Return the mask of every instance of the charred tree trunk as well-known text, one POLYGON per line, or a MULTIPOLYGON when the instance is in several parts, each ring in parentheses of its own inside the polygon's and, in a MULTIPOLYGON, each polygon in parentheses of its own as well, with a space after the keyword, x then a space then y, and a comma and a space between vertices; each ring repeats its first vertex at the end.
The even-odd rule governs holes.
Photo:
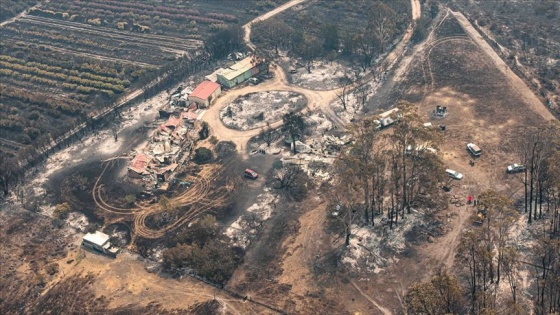
MULTIPOLYGON (((366 224, 369 224, 369 211, 370 205, 369 207, 370 195, 370 188, 369 181, 367 177, 368 176, 362 176, 362 178, 364 186, 364 208, 365 220, 366 224)), ((372 222, 373 220, 373 213, 372 215, 372 222)))

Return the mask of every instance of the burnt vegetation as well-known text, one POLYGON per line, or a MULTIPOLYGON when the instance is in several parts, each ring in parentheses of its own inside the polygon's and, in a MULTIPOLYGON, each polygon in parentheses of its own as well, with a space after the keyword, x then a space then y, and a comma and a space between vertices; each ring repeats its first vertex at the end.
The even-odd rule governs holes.
POLYGON ((219 236, 218 224, 215 217, 211 215, 205 215, 196 222, 190 227, 186 227, 182 230, 178 232, 172 241, 176 245, 167 249, 163 252, 163 261, 166 268, 175 273, 194 273, 215 284, 223 285, 231 276, 237 267, 242 261, 244 253, 242 249, 230 246, 225 238, 219 236))
MULTIPOLYGON (((212 61, 242 47, 243 32, 240 25, 262 12, 286 1, 283 0, 245 1, 232 5, 203 1, 192 1, 188 7, 182 3, 168 2, 164 4, 148 1, 77 1, 51 1, 33 9, 16 21, 3 26, 0 35, 3 44, 0 49, 0 73, 2 77, 0 101, 0 171, 0 181, 6 194, 12 182, 21 180, 26 168, 47 158, 54 148, 82 137, 86 133, 96 129, 118 114, 118 107, 126 103, 124 96, 131 92, 142 92, 130 101, 150 97, 174 85, 186 76, 209 66, 212 61)), ((35 1, 3 1, 2 6, 2 19, 15 15, 17 10, 22 10, 36 3, 35 1)))
POLYGON ((509 314, 520 313, 552 314, 560 310, 559 298, 560 268, 559 216, 560 206, 560 167, 560 145, 556 136, 560 130, 559 123, 555 122, 537 127, 522 127, 518 129, 517 141, 512 141, 513 153, 527 168, 518 176, 524 190, 520 201, 493 190, 487 190, 480 195, 477 204, 477 213, 473 214, 473 219, 477 224, 462 233, 456 256, 458 267, 456 271, 457 277, 443 271, 428 282, 413 285, 407 292, 407 308, 410 313, 420 314, 429 309, 435 314, 454 312, 476 314, 502 311, 509 314), (517 240, 513 231, 522 220, 529 224, 527 228, 527 237, 532 240, 530 244, 517 240), (528 272, 531 284, 521 292, 521 271, 528 272), (500 283, 507 283, 507 294, 501 296, 497 289, 500 283), (443 293, 448 297, 444 300, 440 299, 443 293))
POLYGON ((278 54, 278 50, 284 50, 293 56, 300 57, 305 61, 309 72, 312 61, 322 58, 330 60, 341 59, 346 59, 356 67, 364 71, 372 66, 375 59, 381 54, 386 52, 397 37, 403 33, 410 21, 410 2, 405 0, 389 1, 338 1, 319 1, 308 6, 307 10, 288 11, 278 16, 255 24, 251 34, 253 42, 273 56, 278 54), (337 23, 331 22, 335 15, 337 23))
POLYGON ((486 40, 516 74, 526 81, 546 105, 550 107, 556 115, 560 115, 560 101, 559 97, 560 81, 560 54, 558 53, 560 45, 560 31, 557 21, 560 17, 560 2, 554 1, 508 2, 506 6, 504 1, 479 1, 475 2, 460 0, 447 0, 450 5, 464 11, 469 19, 479 29, 486 40))

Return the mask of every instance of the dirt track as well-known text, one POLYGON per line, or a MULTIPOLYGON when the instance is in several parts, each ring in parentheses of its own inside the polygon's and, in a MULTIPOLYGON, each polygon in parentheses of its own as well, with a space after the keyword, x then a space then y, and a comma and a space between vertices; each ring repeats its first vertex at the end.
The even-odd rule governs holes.
MULTIPOLYGON (((324 91, 315 91, 288 84, 284 73, 280 67, 277 67, 274 72, 274 79, 264 82, 256 86, 249 86, 231 90, 224 95, 217 99, 216 103, 209 108, 203 116, 202 120, 207 122, 211 128, 214 136, 221 140, 234 142, 244 158, 248 156, 244 150, 248 141, 259 134, 261 129, 257 129, 242 131, 231 129, 225 126, 220 119, 220 111, 238 97, 249 93, 271 91, 288 91, 303 94, 307 100, 307 107, 303 112, 310 111, 321 111, 342 129, 344 127, 344 123, 334 112, 328 105, 337 98, 336 94, 340 89, 324 91)), ((282 125, 282 121, 278 121, 269 125, 273 128, 277 128, 282 125)))
POLYGON ((540 101, 525 83, 512 71, 511 71, 507 65, 484 39, 461 12, 456 12, 449 10, 455 17, 467 33, 485 54, 492 59, 495 64, 497 69, 505 76, 515 88, 521 98, 532 106, 533 110, 537 111, 546 121, 557 119, 546 108, 544 104, 540 101))
MULTIPOLYGON (((164 303, 166 307, 184 307, 200 301, 210 299, 217 292, 216 298, 224 308, 224 313, 229 312, 236 314, 260 314, 265 313, 262 309, 238 299, 234 299, 219 293, 215 288, 196 282, 187 280, 179 281, 164 279, 146 273, 141 263, 131 259, 126 255, 121 255, 113 263, 107 262, 101 257, 95 257, 84 260, 79 267, 86 270, 100 273, 98 288, 98 295, 115 292, 114 306, 132 303, 145 303, 155 300, 164 303)), ((245 152, 247 141, 259 133, 260 129, 245 131, 239 131, 227 128, 222 123, 219 117, 221 109, 237 97, 248 93, 277 90, 290 91, 303 94, 307 98, 308 104, 306 111, 321 111, 337 125, 343 126, 343 121, 335 114, 330 105, 337 98, 336 94, 338 90, 320 91, 310 90, 288 84, 285 75, 280 67, 276 67, 274 78, 255 86, 249 86, 231 90, 218 99, 215 105, 209 108, 203 117, 204 121, 208 122, 214 135, 221 140, 229 140, 234 142, 241 153, 245 152)), ((302 220, 302 233, 295 236, 307 248, 317 248, 315 236, 323 233, 323 225, 317 223, 324 219, 324 212, 319 209, 306 222, 305 227, 302 220)), ((363 298, 368 306, 372 305, 384 314, 392 314, 387 308, 374 300, 357 285, 353 283, 346 286, 353 287, 359 292, 349 289, 343 297, 352 297, 363 298)), ((121 211, 106 204, 101 197, 103 185, 93 190, 93 197, 100 205, 108 210, 121 211)), ((266 19, 292 6, 303 2, 305 0, 294 0, 258 18, 266 19)), ((309 266, 304 262, 291 259, 293 263, 291 267, 294 273, 308 274, 309 266)), ((133 209, 123 209, 130 214, 137 217, 138 226, 143 227, 146 211, 142 216, 137 216, 137 212, 142 212, 141 206, 133 209)), ((416 20, 420 15, 419 0, 411 0, 413 16, 416 20)), ((298 291, 298 279, 288 277, 287 281, 298 291)), ((404 48, 411 35, 403 37, 403 42, 398 47, 404 48)), ((148 235, 153 232, 139 228, 140 233, 148 235)), ((282 122, 278 121, 270 125, 274 128, 281 126, 282 122)), ((250 36, 250 23, 244 26, 248 29, 246 36, 250 36)), ((310 254, 302 250, 299 254, 304 255, 310 254)), ((308 264, 313 255, 307 257, 308 264)), ((301 291, 302 295, 306 292, 301 291)))
POLYGON ((153 215, 161 211, 160 206, 156 204, 139 203, 132 207, 128 208, 115 207, 105 200, 103 196, 104 192, 104 185, 100 183, 101 180, 110 163, 107 163, 101 174, 97 179, 92 190, 92 198, 98 209, 111 214, 115 214, 119 216, 116 220, 106 222, 106 225, 112 224, 131 217, 134 223, 133 227, 132 244, 137 237, 152 239, 160 238, 166 233, 182 226, 202 214, 211 209, 222 205, 233 192, 234 184, 231 180, 227 180, 227 184, 215 189, 211 189, 212 182, 218 179, 223 171, 228 165, 221 166, 215 165, 209 165, 205 167, 196 178, 188 178, 195 183, 183 193, 173 198, 170 198, 170 202, 175 205, 190 206, 190 209, 172 223, 160 229, 152 229, 146 226, 146 219, 151 215, 153 215))
MULTIPOLYGON (((507 66, 503 60, 499 57, 465 17, 462 13, 449 10, 469 36, 469 40, 473 41, 484 54, 494 63, 495 67, 502 75, 506 77, 518 97, 522 99, 527 105, 531 106, 529 111, 533 111, 539 115, 545 120, 551 120, 555 118, 546 108, 525 83, 512 71, 507 66)), ((463 228, 468 224, 470 215, 472 215, 472 208, 467 205, 459 207, 453 205, 449 205, 451 211, 456 217, 451 225, 451 231, 443 237, 433 244, 428 245, 426 250, 434 260, 441 262, 448 268, 452 268, 454 263, 454 254, 460 240, 460 235, 463 228)), ((483 186, 476 189, 480 191, 482 187, 490 188, 495 180, 490 172, 484 169, 480 169, 477 173, 477 182, 471 182, 464 186, 470 187, 483 186)), ((473 190, 463 190, 461 197, 473 192, 473 190)), ((432 48, 438 43, 430 43, 432 48)), ((435 42, 443 42, 440 40, 435 42)), ((453 163, 449 161, 446 163, 453 163)))
MULTIPOLYGON (((227 314, 275 314, 271 310, 249 301, 229 295, 223 291, 188 277, 181 279, 163 279, 160 275, 153 273, 145 272, 145 263, 128 253, 122 253, 115 259, 108 258, 101 255, 85 252, 86 259, 71 267, 65 271, 65 277, 79 273, 91 272, 97 274, 93 287, 97 296, 103 295, 110 298, 110 307, 120 307, 132 304, 144 306, 153 301, 160 303, 167 309, 178 308, 187 308, 195 304, 215 299, 220 303, 222 313, 227 314)), ((70 252, 68 257, 78 257, 78 252, 70 252)), ((66 258, 60 261, 60 265, 66 265, 66 258)))
MULTIPOLYGON (((334 112, 330 106, 331 103, 336 100, 340 89, 327 90, 324 91, 312 90, 289 84, 288 84, 284 73, 280 67, 276 67, 274 74, 274 79, 260 84, 257 86, 250 86, 231 90, 219 98, 213 106, 208 109, 203 118, 210 126, 214 135, 219 139, 234 142, 244 158, 248 156, 244 150, 249 139, 256 136, 260 133, 261 129, 256 129, 245 131, 240 131, 231 129, 224 126, 219 117, 220 111, 237 97, 250 93, 279 90, 280 91, 288 91, 303 94, 307 99, 308 104, 306 109, 302 112, 313 111, 322 111, 338 128, 344 128, 345 123, 334 112)), ((255 46, 250 42, 251 24, 257 21, 265 20, 295 5, 300 4, 306 0, 293 0, 263 15, 244 25, 245 33, 244 39, 249 47, 253 49, 255 46)), ((413 33, 413 26, 411 25, 401 41, 394 50, 385 59, 384 64, 391 65, 396 64, 404 49, 408 43, 413 33)), ((421 8, 419 0, 411 0, 412 14, 412 19, 415 20, 421 16, 421 8)), ((277 128, 282 125, 282 121, 278 121, 271 124, 271 128, 277 128)))
POLYGON ((245 32, 244 36, 244 40, 249 48, 254 51, 256 46, 251 42, 250 38, 251 32, 251 28, 252 24, 256 22, 263 21, 277 14, 290 8, 307 0, 292 0, 258 17, 243 26, 245 32))

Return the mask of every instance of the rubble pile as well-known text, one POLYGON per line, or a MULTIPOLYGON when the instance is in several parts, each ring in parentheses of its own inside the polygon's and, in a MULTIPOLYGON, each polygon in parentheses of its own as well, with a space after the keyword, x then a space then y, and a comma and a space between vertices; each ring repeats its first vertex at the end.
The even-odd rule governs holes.
POLYGON ((163 191, 167 190, 175 172, 188 161, 194 144, 193 142, 197 121, 197 117, 203 113, 197 114, 198 110, 192 111, 183 111, 177 116, 171 115, 162 123, 157 128, 153 133, 145 147, 137 152, 128 167, 128 175, 131 180, 141 180, 143 186, 148 190, 158 189, 163 191))

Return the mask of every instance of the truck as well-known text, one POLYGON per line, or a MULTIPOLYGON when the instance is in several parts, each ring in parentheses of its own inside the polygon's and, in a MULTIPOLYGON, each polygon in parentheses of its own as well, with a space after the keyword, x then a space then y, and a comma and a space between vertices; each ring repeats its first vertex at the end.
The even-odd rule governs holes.
POLYGON ((376 130, 378 130, 387 127, 393 124, 398 121, 401 116, 400 111, 397 107, 393 109, 389 110, 378 115, 379 119, 375 120, 376 125, 377 123, 376 130))
POLYGON ((482 152, 482 150, 476 144, 472 143, 468 143, 466 147, 468 152, 474 157, 478 157, 481 156, 482 152))

